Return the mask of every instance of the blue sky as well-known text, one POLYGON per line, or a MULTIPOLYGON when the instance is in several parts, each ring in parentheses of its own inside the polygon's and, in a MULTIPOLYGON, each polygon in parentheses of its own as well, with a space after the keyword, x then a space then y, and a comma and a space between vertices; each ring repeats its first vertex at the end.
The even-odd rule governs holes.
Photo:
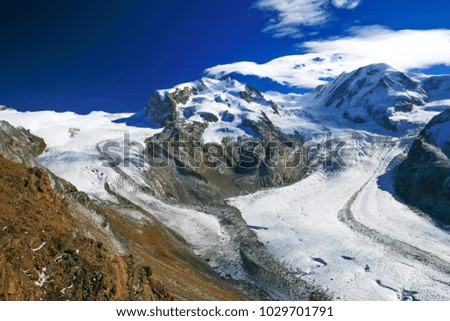
MULTIPOLYGON (((367 61, 382 59, 381 53, 364 53, 347 52, 345 48, 360 47, 368 39, 374 47, 395 57, 398 45, 408 49, 408 59, 401 59, 398 67, 408 70, 448 64, 450 59, 444 52, 450 42, 446 29, 450 29, 449 6, 446 1, 430 0, 425 1, 323 0, 240 0, 218 1, 203 0, 101 1, 44 0, 40 1, 0 0, 0 103, 22 110, 39 110, 43 109, 70 110, 85 113, 92 110, 121 111, 135 111, 143 109, 153 90, 200 78, 207 68, 211 74, 218 75, 229 72, 252 81, 267 89, 270 82, 277 88, 287 84, 293 91, 305 87, 311 88, 323 79, 367 61), (309 64, 302 73, 292 67, 305 61, 309 64), (433 59, 426 58, 429 54, 421 49, 422 42, 431 49, 433 59), (335 51, 343 51, 340 64, 334 62, 335 51), (310 63, 310 58, 320 58, 324 61, 310 63), (267 77, 264 82, 255 80, 263 75, 267 77), (278 58, 277 68, 271 61, 278 58), (249 64, 230 64, 245 61, 249 64), (313 69, 315 73, 308 72, 307 68, 313 69), (405 29, 415 30, 408 33, 405 29)), ((443 72, 448 68, 434 67, 434 71, 443 72)))

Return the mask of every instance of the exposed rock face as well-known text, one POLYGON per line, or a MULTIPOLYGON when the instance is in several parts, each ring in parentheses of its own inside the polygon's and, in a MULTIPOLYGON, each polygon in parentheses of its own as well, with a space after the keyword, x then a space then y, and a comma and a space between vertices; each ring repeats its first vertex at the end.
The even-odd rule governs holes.
POLYGON ((396 189, 398 193, 407 203, 420 209, 434 219, 446 224, 450 224, 450 110, 447 110, 432 119, 420 134, 413 144, 405 161, 399 166, 398 173, 396 180, 396 189))
POLYGON ((240 92, 240 94, 241 98, 250 103, 259 99, 264 99, 263 95, 255 88, 247 84, 245 86, 245 90, 240 92))
POLYGON ((42 141, 22 129, 14 128, 2 121, 0 129, 1 151, 10 159, 0 156, 0 300, 242 300, 246 297, 216 274, 208 264, 192 252, 179 236, 169 230, 150 214, 124 200, 121 205, 107 205, 95 203, 69 183, 57 177, 38 166, 30 168, 27 164, 36 165, 32 157, 42 149, 42 141), (10 141, 15 142, 15 153, 11 151, 10 141))
POLYGON ((22 128, 16 128, 4 121, 0 121, 0 153, 6 157, 29 166, 35 166, 36 164, 35 157, 42 153, 45 148, 45 143, 42 139, 30 134, 29 131, 22 128))
POLYGON ((348 73, 344 73, 330 83, 317 87, 312 94, 315 100, 321 103, 327 107, 332 107, 341 110, 343 116, 357 123, 364 123, 373 119, 380 125, 390 130, 397 130, 396 124, 392 122, 389 118, 394 111, 409 112, 412 110, 414 105, 423 105, 428 98, 428 94, 423 88, 420 82, 415 81, 402 72, 398 71, 387 65, 383 64, 377 64, 360 68, 355 71, 348 73))
POLYGON ((247 103, 256 102, 263 105, 270 105, 274 113, 278 114, 278 107, 273 101, 269 100, 268 100, 255 88, 247 84, 245 86, 245 90, 244 90, 239 93, 241 98, 245 100, 247 103))
POLYGON ((177 89, 175 92, 169 93, 163 98, 161 95, 156 92, 152 95, 148 103, 146 111, 146 116, 151 118, 154 122, 161 125, 165 125, 175 120, 177 115, 177 103, 185 104, 188 98, 191 93, 191 89, 187 87, 180 90, 177 89))

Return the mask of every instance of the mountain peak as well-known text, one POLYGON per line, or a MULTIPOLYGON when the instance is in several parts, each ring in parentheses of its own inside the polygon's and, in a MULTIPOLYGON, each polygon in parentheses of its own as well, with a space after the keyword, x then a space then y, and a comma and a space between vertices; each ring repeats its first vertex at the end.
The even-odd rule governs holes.
POLYGON ((253 87, 228 77, 221 79, 204 77, 199 80, 179 85, 169 89, 159 90, 152 95, 147 106, 144 115, 152 122, 164 126, 176 121, 185 121, 189 123, 204 123, 206 127, 204 138, 208 141, 215 141, 219 142, 225 137, 234 139, 252 132, 243 128, 243 124, 249 121, 259 121, 267 118, 267 114, 272 114, 279 117, 277 105, 263 95, 260 91, 253 87))
POLYGON ((396 129, 395 125, 389 119, 393 112, 411 112, 414 106, 422 106, 428 98, 428 94, 422 87, 421 83, 414 80, 404 73, 395 69, 387 64, 382 63, 365 66, 349 73, 343 73, 333 81, 319 87, 313 91, 314 98, 318 104, 334 108, 341 110, 344 117, 358 123, 364 123, 370 120, 374 120, 382 126, 392 130, 396 129))
POLYGON ((359 68, 360 69, 370 71, 382 72, 395 71, 393 72, 397 71, 398 73, 398 70, 389 65, 385 63, 375 63, 377 64, 372 64, 359 68))

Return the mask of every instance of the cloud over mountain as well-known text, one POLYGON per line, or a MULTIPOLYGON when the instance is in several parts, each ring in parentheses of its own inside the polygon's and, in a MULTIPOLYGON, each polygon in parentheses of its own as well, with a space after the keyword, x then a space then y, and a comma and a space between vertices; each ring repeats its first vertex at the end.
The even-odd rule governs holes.
POLYGON ((249 61, 245 61, 215 66, 204 71, 211 76, 221 76, 233 73, 271 79, 281 84, 306 88, 313 88, 342 73, 350 71, 362 66, 377 63, 386 63, 402 71, 418 68, 426 68, 440 64, 450 65, 450 30, 446 29, 420 30, 401 30, 395 31, 379 26, 368 26, 350 29, 347 36, 330 38, 322 40, 305 42, 299 46, 305 53, 296 55, 283 56, 261 64, 249 61))

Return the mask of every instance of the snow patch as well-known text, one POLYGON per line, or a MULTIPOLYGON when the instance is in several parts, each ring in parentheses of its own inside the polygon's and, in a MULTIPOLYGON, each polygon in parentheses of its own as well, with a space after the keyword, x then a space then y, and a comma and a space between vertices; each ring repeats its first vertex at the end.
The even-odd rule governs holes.
POLYGON ((31 250, 34 252, 36 252, 43 248, 45 246, 46 242, 44 242, 37 247, 31 250))

